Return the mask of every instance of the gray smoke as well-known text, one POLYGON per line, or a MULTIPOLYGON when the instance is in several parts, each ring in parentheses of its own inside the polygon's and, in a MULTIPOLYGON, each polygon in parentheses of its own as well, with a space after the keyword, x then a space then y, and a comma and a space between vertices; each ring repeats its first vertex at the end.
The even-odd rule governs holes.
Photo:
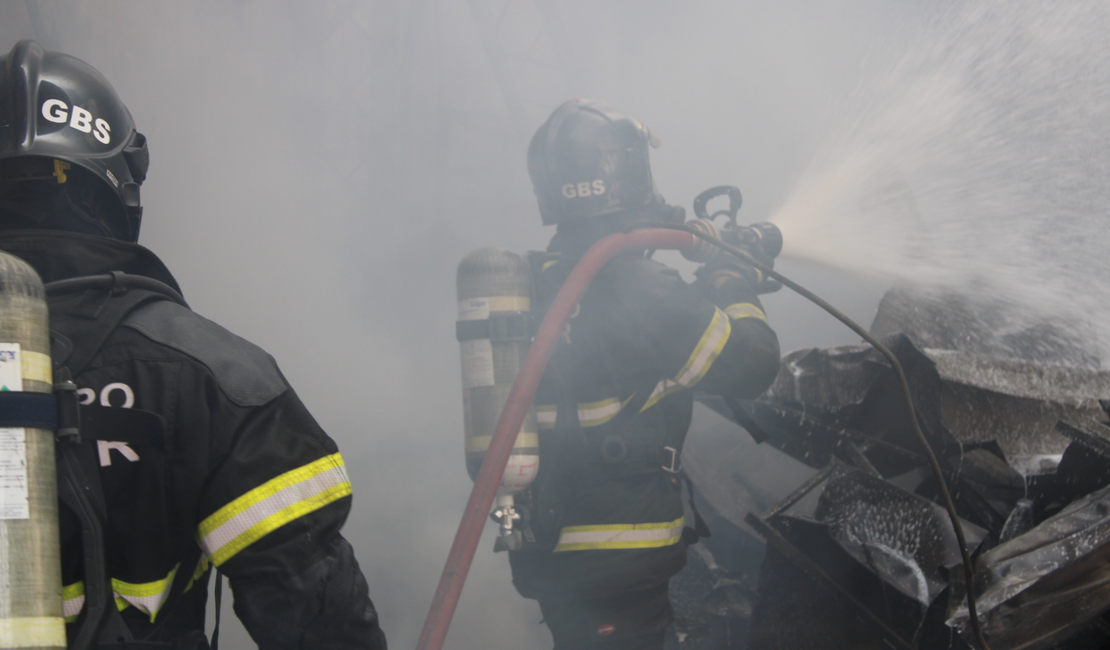
MULTIPOLYGON (((856 87, 929 12, 873 0, 825 3, 790 0, 661 2, 657 0, 504 0, 262 2, 8 1, 0 4, 0 51, 27 37, 86 60, 110 78, 150 141, 153 165, 143 191, 146 218, 141 242, 164 258, 196 310, 267 349, 345 455, 355 488, 354 510, 344 532, 356 549, 393 648, 414 646, 470 486, 463 464, 461 402, 455 320, 454 265, 473 248, 496 244, 521 251, 547 245, 523 162, 529 136, 557 104, 572 96, 597 97, 638 118, 663 138, 652 164, 660 191, 673 203, 689 206, 694 195, 713 184, 737 184, 745 193, 744 222, 764 221, 782 204, 828 135, 849 116, 856 87)), ((492 555, 492 524, 475 560, 446 647, 465 649, 551 647, 536 605, 515 595, 504 555, 492 555)), ((782 261, 780 268, 867 324, 889 278, 865 278, 804 262, 782 261)), ((764 305, 786 348, 854 342, 852 334, 806 302, 784 292, 766 297, 764 305)), ((254 647, 230 614, 223 647, 254 647)))

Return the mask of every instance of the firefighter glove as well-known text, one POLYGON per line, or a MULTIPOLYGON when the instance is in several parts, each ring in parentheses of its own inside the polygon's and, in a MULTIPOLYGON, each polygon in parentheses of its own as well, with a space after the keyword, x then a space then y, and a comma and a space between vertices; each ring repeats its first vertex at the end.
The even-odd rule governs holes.
POLYGON ((753 287, 763 280, 762 273, 757 269, 742 261, 734 255, 728 254, 722 254, 715 257, 696 271, 695 275, 699 282, 704 283, 713 288, 719 288, 732 279, 744 278, 753 287))

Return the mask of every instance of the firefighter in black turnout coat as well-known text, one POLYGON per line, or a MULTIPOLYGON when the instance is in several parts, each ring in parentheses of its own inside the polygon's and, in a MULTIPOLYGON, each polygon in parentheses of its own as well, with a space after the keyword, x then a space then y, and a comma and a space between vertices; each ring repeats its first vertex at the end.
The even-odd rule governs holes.
MULTIPOLYGON (((92 469, 90 492, 102 494, 105 561, 118 614, 133 638, 183 649, 208 648, 203 625, 208 582, 213 566, 230 579, 236 613, 262 648, 383 648, 387 646, 350 544, 338 533, 350 509, 351 487, 341 454, 285 381, 272 358, 262 350, 187 309, 172 275, 155 255, 136 243, 140 221, 139 185, 147 173, 146 139, 134 129, 131 116, 105 78, 84 62, 25 41, 0 60, 0 248, 29 262, 47 283, 107 273, 109 282, 49 291, 54 376, 70 371, 82 406, 82 457, 92 469)), ((60 516, 64 610, 71 645, 87 613, 81 529, 77 515, 63 503, 60 516)))
MULTIPOLYGON (((667 580, 685 565, 686 546, 698 537, 684 516, 680 454, 692 414, 692 388, 740 398, 753 398, 768 388, 778 369, 780 347, 752 287, 758 276, 753 269, 727 257, 700 269, 692 286, 675 271, 639 253, 615 257, 599 273, 572 316, 535 397, 541 444, 541 473, 526 496, 534 542, 510 554, 515 586, 523 596, 538 600, 558 650, 586 648, 662 648, 671 613, 667 580)), ((683 221, 683 209, 667 206, 654 190, 646 149, 654 139, 644 126, 598 102, 573 100, 559 107, 533 137, 528 154, 529 168, 544 224, 558 225, 547 252, 532 255, 537 305, 542 314, 583 252, 600 239, 640 221, 683 221)))

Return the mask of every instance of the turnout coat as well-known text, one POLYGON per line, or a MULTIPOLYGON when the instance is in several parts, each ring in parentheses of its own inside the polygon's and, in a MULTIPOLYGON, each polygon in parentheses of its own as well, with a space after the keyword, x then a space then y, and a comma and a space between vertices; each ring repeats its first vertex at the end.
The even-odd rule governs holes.
MULTIPOLYGON (((107 567, 117 608, 136 639, 171 642, 178 648, 208 648, 203 632, 208 579, 213 566, 228 577, 235 596, 235 610, 257 643, 266 648, 385 648, 385 641, 352 549, 339 533, 350 509, 351 487, 342 455, 297 397, 268 353, 158 292, 120 287, 116 291, 85 288, 49 296, 53 365, 70 369, 86 414, 108 421, 138 422, 118 417, 121 410, 142 410, 156 426, 105 427, 85 433, 82 451, 94 460, 107 511, 104 527, 107 567)), ((46 282, 115 271, 157 279, 177 291, 177 283, 159 259, 144 247, 106 238, 60 231, 13 231, 0 233, 0 248, 29 262, 46 282)), ((79 520, 63 505, 60 518, 66 621, 77 623, 85 610, 84 567, 79 520)))
MULTIPOLYGON (((683 514, 680 452, 691 420, 694 388, 740 398, 753 398, 765 390, 778 371, 778 342, 748 281, 735 278, 714 289, 706 283, 687 284, 674 269, 632 252, 615 258, 601 270, 575 310, 537 392, 537 417, 540 430, 540 475, 523 497, 528 517, 524 548, 510 553, 515 586, 523 596, 538 599, 596 599, 660 586, 685 565, 687 541, 693 541, 683 514)), ((538 313, 542 316, 577 260, 558 251, 532 256, 538 313)))

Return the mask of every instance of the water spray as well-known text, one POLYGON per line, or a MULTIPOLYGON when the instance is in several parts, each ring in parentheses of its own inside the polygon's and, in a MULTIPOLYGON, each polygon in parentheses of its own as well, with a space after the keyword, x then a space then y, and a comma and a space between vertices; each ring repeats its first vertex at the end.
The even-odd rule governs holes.
POLYGON ((857 323, 819 297, 771 268, 769 263, 781 249, 783 239, 777 227, 769 223, 746 227, 736 226, 735 215, 739 208, 739 191, 723 185, 701 194, 695 202, 695 213, 700 217, 687 224, 639 223, 630 231, 609 235, 592 246, 575 266, 547 311, 513 385, 485 453, 417 645, 417 650, 440 650, 443 643, 490 510, 517 437, 558 340, 574 308, 598 273, 613 256, 635 250, 666 249, 678 250, 693 261, 705 262, 715 254, 731 254, 811 301, 852 329, 886 358, 896 374, 912 425, 938 483, 959 546, 964 570, 970 625, 980 650, 990 650, 980 628, 975 605, 971 559, 964 533, 939 462, 920 426, 910 389, 903 370, 894 354, 857 323), (706 214, 706 201, 721 194, 730 196, 730 208, 723 212, 731 221, 719 230, 712 221, 723 213, 706 214))
POLYGON ((936 479, 959 546, 963 565, 970 625, 977 642, 982 650, 990 650, 981 630, 975 606, 973 572, 970 555, 964 531, 938 460, 920 425, 908 383, 901 365, 893 353, 865 329, 826 301, 758 260, 751 254, 702 230, 684 224, 680 226, 659 225, 658 227, 680 229, 691 233, 700 240, 738 257, 817 305, 858 334, 887 359, 896 374, 914 433, 921 445, 936 479))

